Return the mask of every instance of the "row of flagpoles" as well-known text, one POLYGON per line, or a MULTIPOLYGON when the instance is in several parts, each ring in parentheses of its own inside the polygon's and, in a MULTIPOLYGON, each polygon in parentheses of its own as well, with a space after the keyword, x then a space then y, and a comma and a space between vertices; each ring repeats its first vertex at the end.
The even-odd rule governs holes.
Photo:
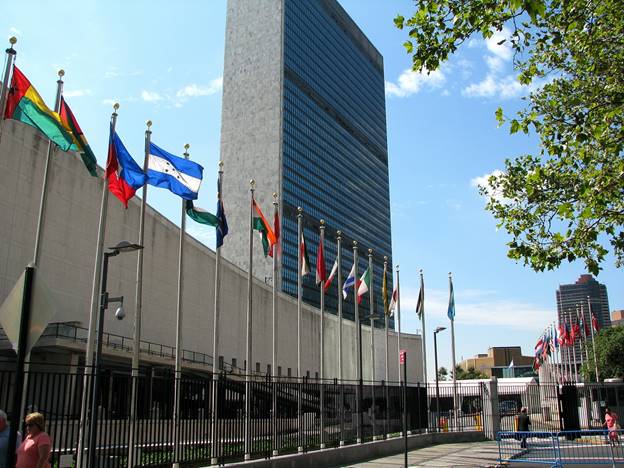
POLYGON ((557 383, 572 382, 579 382, 579 363, 581 367, 586 363, 593 363, 596 382, 601 382, 594 343, 595 334, 600 330, 599 322, 592 310, 590 298, 588 295, 585 303, 580 303, 576 305, 575 311, 561 309, 562 313, 559 323, 552 322, 546 327, 538 339, 534 349, 535 353, 533 366, 536 371, 545 364, 550 375, 557 383), (593 355, 590 359, 587 343, 591 340, 593 355), (577 357, 577 347, 579 352, 577 357))
MULTIPOLYGON (((148 185, 165 188, 182 198, 178 267, 178 288, 176 312, 176 334, 174 412, 175 427, 179 427, 179 423, 183 306, 182 302, 184 245, 186 215, 197 222, 216 228, 213 341, 213 374, 215 389, 218 375, 221 247, 229 231, 222 198, 223 164, 219 162, 216 215, 194 206, 203 176, 203 166, 189 160, 188 144, 182 157, 176 156, 152 143, 151 121, 147 121, 143 167, 137 165, 116 132, 119 105, 115 104, 111 118, 108 154, 101 200, 85 362, 94 364, 85 370, 85 386, 93 372, 97 372, 94 357, 100 295, 101 275, 109 192, 116 196, 126 208, 138 189, 142 189, 137 244, 143 246, 148 185)), ((46 199, 50 159, 56 147, 64 151, 73 150, 78 151, 90 174, 97 177, 95 157, 73 113, 63 98, 63 71, 59 72, 55 109, 50 110, 24 75, 14 64, 15 52, 13 38, 7 53, 7 61, 0 98, 0 110, 3 118, 19 120, 40 130, 49 140, 44 173, 33 259, 33 265, 37 266, 46 207, 46 199)), ((316 282, 320 297, 320 328, 319 377, 325 380, 324 357, 324 295, 336 276, 338 284, 339 335, 338 342, 339 379, 343 382, 342 335, 342 302, 353 292, 356 325, 357 381, 362 381, 362 355, 360 303, 365 294, 370 294, 369 315, 371 330, 371 376, 375 380, 373 252, 368 249, 368 267, 360 277, 358 270, 358 242, 352 244, 354 263, 346 280, 342 283, 342 234, 337 232, 337 257, 328 276, 324 259, 325 225, 321 219, 319 226, 320 239, 316 257, 316 282)), ((252 354, 252 304, 254 231, 261 235, 265 257, 271 255, 273 264, 273 300, 272 307, 273 337, 271 373, 276 377, 277 363, 277 278, 280 235, 279 205, 277 194, 273 194, 274 218, 272 227, 255 200, 255 183, 252 179, 250 186, 249 257, 246 323, 246 368, 245 413, 250 415, 250 393, 252 354)), ((140 358, 143 256, 142 248, 137 255, 135 306, 132 365, 131 423, 135 422, 140 358)), ((382 284, 385 327, 385 380, 389 380, 389 353, 388 320, 396 309, 398 318, 397 357, 401 347, 401 331, 399 266, 391 297, 388 290, 388 260, 385 256, 382 284)), ((300 207, 297 214, 298 230, 297 359, 297 379, 302 377, 301 358, 302 280, 311 270, 302 225, 303 211, 300 207)), ((422 352, 424 381, 427 382, 424 298, 424 278, 421 270, 419 293, 416 310, 422 326, 422 352)), ((89 392, 83 392, 81 409, 78 466, 85 466, 88 462, 84 459, 86 427, 89 392)), ((448 314, 451 324, 453 370, 456 366, 454 329, 455 307, 452 279, 449 273, 449 301, 448 314)), ((136 439, 135 424, 130 424, 129 465, 134 461, 136 439)), ((250 454, 250 420, 245 418, 245 453, 250 454)), ((218 406, 214 400, 212 421, 215 438, 218 406)), ((453 371, 454 402, 457 402, 455 376, 453 371)), ((177 458, 180 449, 177 445, 173 448, 177 458)), ((301 419, 301 400, 297 411, 301 419)), ((321 407, 324 396, 321 392, 321 407)))

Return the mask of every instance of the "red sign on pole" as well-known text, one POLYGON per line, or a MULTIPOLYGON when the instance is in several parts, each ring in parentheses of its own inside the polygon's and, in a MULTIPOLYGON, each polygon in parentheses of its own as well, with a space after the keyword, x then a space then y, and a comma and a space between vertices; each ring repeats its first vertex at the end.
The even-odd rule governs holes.
POLYGON ((406 360, 406 352, 405 350, 401 350, 400 353, 400 364, 405 364, 406 360))

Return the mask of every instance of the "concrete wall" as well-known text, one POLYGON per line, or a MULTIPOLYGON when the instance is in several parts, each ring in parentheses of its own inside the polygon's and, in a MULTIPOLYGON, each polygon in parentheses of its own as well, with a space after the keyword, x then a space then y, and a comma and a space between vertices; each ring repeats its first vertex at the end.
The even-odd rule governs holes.
MULTIPOLYGON (((89 176, 77 154, 53 151, 39 266, 35 281, 43 281, 50 288, 56 311, 53 322, 75 321, 88 326, 99 211, 103 181, 89 176)), ((33 128, 15 121, 2 121, 0 148, 0 293, 1 304, 32 257, 47 145, 47 140, 33 128)), ((175 346, 177 275, 179 228, 149 206, 145 224, 142 340, 175 346)), ((212 355, 214 282, 214 252, 187 234, 185 245, 183 311, 183 348, 212 355)), ((229 262, 222 261, 221 352, 227 362, 236 357, 240 368, 245 358, 247 273, 229 262)), ((132 337, 136 272, 136 253, 120 255, 111 259, 108 280, 108 290, 112 296, 125 295, 126 320, 115 320, 111 309, 105 319, 105 331, 132 337)), ((264 371, 271 360, 271 288, 260 281, 255 281, 253 292, 253 368, 258 361, 264 371)), ((296 373, 296 300, 280 293, 278 303, 278 361, 284 376, 289 366, 296 373)), ((126 211, 116 197, 110 196, 105 246, 111 246, 122 240, 134 241, 138 238, 139 198, 132 198, 126 211)), ((313 375, 319 365, 319 311, 304 304, 302 324, 302 367, 313 375)), ((334 315, 326 316, 326 370, 328 378, 337 376, 337 358, 338 321, 334 315)), ((402 345, 410 354, 408 373, 411 381, 422 380, 421 337, 416 335, 402 335, 402 345)), ((343 334, 345 378, 355 378, 355 328, 353 322, 343 321, 343 334)), ((376 378, 385 377, 385 339, 383 331, 375 330, 376 378)), ((370 380, 370 328, 363 326, 364 378, 370 380)), ((396 333, 390 331, 390 380, 398 380, 396 333)), ((243 230, 231 219, 232 232, 243 230)))

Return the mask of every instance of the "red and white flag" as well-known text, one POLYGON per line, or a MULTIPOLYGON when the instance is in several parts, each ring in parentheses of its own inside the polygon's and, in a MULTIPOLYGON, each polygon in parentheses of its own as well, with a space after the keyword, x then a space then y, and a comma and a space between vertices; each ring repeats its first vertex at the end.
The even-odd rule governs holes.
POLYGON ((337 258, 334 263, 331 271, 330 274, 325 283, 325 291, 327 291, 331 285, 336 274, 338 269, 338 263, 337 258))
POLYGON ((316 276, 316 282, 317 286, 326 280, 327 276, 326 272, 326 268, 324 258, 323 240, 323 236, 320 236, 319 245, 317 253, 316 276))

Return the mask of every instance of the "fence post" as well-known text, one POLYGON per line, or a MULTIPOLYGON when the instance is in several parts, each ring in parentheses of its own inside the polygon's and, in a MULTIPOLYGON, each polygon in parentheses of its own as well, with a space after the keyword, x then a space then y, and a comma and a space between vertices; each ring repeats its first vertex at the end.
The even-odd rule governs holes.
POLYGON ((497 377, 492 377, 489 382, 486 382, 484 386, 487 394, 483 396, 483 409, 484 417, 482 422, 485 436, 491 440, 496 440, 497 435, 500 430, 500 417, 498 391, 497 381, 497 377))

